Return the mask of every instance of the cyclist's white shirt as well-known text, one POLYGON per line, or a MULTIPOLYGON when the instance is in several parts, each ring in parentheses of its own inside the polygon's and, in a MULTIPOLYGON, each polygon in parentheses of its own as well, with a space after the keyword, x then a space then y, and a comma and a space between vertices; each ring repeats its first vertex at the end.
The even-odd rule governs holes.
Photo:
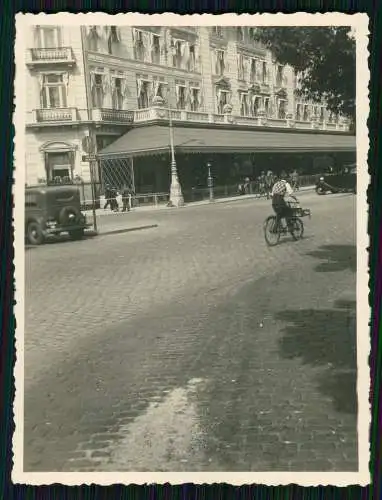
POLYGON ((285 181, 279 181, 274 184, 274 185, 272 189, 271 195, 279 194, 283 194, 292 195, 294 191, 289 183, 285 181))

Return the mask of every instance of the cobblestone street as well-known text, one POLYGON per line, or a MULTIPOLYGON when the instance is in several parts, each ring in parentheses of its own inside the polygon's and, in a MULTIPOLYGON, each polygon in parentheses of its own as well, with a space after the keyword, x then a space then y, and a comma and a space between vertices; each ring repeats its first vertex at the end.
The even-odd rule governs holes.
POLYGON ((271 210, 269 200, 249 200, 152 212, 146 217, 159 226, 144 231, 102 236, 77 242, 56 243, 26 250, 25 413, 24 471, 222 471, 357 471, 356 344, 355 317, 356 295, 356 198, 352 195, 318 196, 313 192, 300 195, 301 205, 312 209, 312 220, 305 219, 305 238, 297 243, 285 237, 278 246, 269 249, 264 242, 262 223, 271 210))

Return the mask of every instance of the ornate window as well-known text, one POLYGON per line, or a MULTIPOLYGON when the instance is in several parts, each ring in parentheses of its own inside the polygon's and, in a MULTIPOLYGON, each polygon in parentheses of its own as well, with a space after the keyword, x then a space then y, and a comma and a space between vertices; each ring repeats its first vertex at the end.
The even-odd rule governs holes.
POLYGON ((124 99, 123 92, 123 80, 120 78, 112 78, 112 105, 113 109, 120 110, 124 109, 123 108, 123 103, 124 99))
POLYGON ((54 108, 63 108, 67 107, 67 81, 66 83, 67 75, 65 74, 57 74, 53 73, 51 74, 45 74, 41 75, 41 106, 43 109, 54 108))
POLYGON ((102 27, 100 26, 90 26, 86 29, 88 29, 87 42, 88 40, 88 47, 90 51, 97 52, 99 49, 99 43, 102 36, 102 27))
POLYGON ((237 41, 241 43, 244 42, 245 38, 244 33, 244 28, 242 26, 238 26, 240 27, 237 27, 237 41))
POLYGON ((238 54, 237 58, 238 64, 238 79, 241 80, 245 80, 245 66, 244 57, 242 54, 238 54))
POLYGON ((250 113, 249 98, 248 93, 242 92, 241 91, 239 95, 240 97, 240 115, 244 117, 246 117, 250 115, 250 113))
POLYGON ((190 44, 189 49, 189 58, 188 67, 189 71, 198 71, 199 57, 199 49, 198 45, 194 44, 190 44))
POLYGON ((191 111, 199 111, 201 106, 201 101, 200 88, 194 87, 190 87, 190 107, 191 111))
POLYGON ((38 26, 36 29, 36 44, 37 48, 57 48, 62 46, 62 42, 61 31, 60 27, 54 26, 38 26))
POLYGON ((257 67, 258 63, 255 58, 251 58, 250 60, 250 64, 249 79, 250 83, 255 83, 257 80, 258 82, 257 73, 257 67))
POLYGON ((277 65, 276 68, 276 86, 278 87, 282 87, 283 85, 283 76, 284 70, 283 66, 279 65, 277 65))
POLYGON ((297 121, 301 121, 303 117, 303 104, 299 103, 297 103, 296 108, 296 119, 297 121))
POLYGON ((262 61, 262 63, 260 73, 260 77, 263 84, 269 84, 269 70, 268 65, 266 61, 262 61))
POLYGON ((140 109, 144 109, 149 107, 150 106, 152 90, 152 84, 150 81, 146 80, 139 79, 138 78, 137 83, 138 108, 140 109))
POLYGON ((149 43, 148 33, 144 33, 141 31, 134 28, 133 31, 134 59, 142 61, 147 61, 148 55, 148 41, 149 43))
POLYGON ((101 74, 93 73, 91 75, 91 84, 92 102, 93 108, 102 108, 104 99, 105 89, 105 76, 101 74))
POLYGON ((287 106, 287 100, 278 98, 277 101, 277 118, 280 119, 284 119, 286 118, 287 106))
POLYGON ((260 96, 254 95, 252 97, 252 116, 257 117, 258 113, 261 108, 262 99, 260 96))
POLYGON ((268 97, 264 97, 263 100, 263 106, 266 116, 270 116, 272 111, 271 109, 271 105, 270 98, 268 97))
POLYGON ((217 102, 217 113, 219 114, 223 114, 224 112, 224 105, 229 104, 230 96, 230 91, 221 89, 218 88, 216 92, 217 102))
POLYGON ((186 85, 176 84, 175 88, 176 98, 176 108, 182 110, 186 109, 187 102, 186 85))
POLYGON ((306 104, 304 104, 303 109, 303 115, 302 120, 305 121, 310 121, 311 115, 311 109, 310 105, 306 104))
POLYGON ((161 49, 160 42, 160 36, 155 34, 151 34, 150 47, 151 45, 151 62, 156 64, 160 64, 161 49))
POLYGON ((213 73, 214 75, 223 76, 225 71, 226 65, 225 59, 226 55, 225 50, 221 49, 217 49, 212 52, 213 58, 213 73))
POLYGON ((222 26, 214 26, 212 29, 214 35, 220 38, 223 37, 223 30, 222 26))
POLYGON ((109 54, 113 54, 115 45, 121 42, 120 30, 118 26, 109 26, 111 27, 107 27, 107 34, 108 52, 109 54))
POLYGON ((153 82, 153 97, 160 97, 165 101, 163 102, 168 103, 168 85, 166 82, 162 82, 157 80, 153 82))

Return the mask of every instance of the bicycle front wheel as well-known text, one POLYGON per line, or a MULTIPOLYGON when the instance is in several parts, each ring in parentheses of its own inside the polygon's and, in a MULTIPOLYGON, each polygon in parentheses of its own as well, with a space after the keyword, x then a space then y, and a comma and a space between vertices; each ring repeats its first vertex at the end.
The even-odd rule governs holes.
POLYGON ((302 239, 304 232, 304 226, 302 220, 299 218, 295 217, 290 220, 290 232, 294 240, 298 241, 296 240, 302 239))
POLYGON ((280 231, 278 227, 277 228, 277 223, 276 216, 270 216, 265 220, 264 225, 264 234, 265 240, 268 246, 275 246, 279 242, 280 236, 280 231))

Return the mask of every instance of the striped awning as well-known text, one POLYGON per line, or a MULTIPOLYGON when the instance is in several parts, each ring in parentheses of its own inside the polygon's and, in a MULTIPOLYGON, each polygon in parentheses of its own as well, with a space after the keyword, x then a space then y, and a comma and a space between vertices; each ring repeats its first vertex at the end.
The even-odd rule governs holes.
MULTIPOLYGON (((350 152, 356 150, 356 136, 344 133, 307 131, 299 132, 289 129, 284 131, 264 130, 260 129, 250 130, 238 130, 230 128, 207 128, 183 127, 173 126, 174 145, 177 152, 197 153, 248 152, 320 152, 324 153, 337 152, 350 152)), ((102 159, 121 157, 131 157, 170 151, 170 141, 169 126, 153 125, 133 129, 99 152, 97 156, 102 159)))

